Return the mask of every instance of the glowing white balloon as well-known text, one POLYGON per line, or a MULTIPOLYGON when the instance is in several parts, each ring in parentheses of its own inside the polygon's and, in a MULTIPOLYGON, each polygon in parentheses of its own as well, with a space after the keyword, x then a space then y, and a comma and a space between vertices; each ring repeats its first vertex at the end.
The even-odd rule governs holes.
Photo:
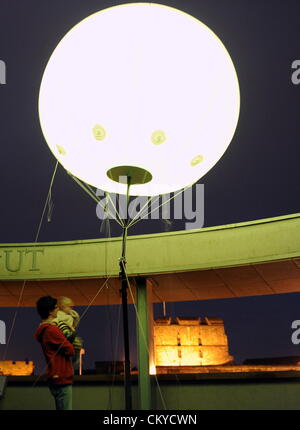
POLYGON ((238 121, 240 101, 238 80, 233 63, 223 44, 213 32, 201 22, 187 14, 170 7, 148 3, 133 3, 109 8, 89 16, 68 32, 55 49, 44 72, 39 95, 39 110, 41 126, 47 142, 54 155, 65 168, 83 181, 109 192, 126 193, 126 184, 115 182, 114 174, 127 174, 118 166, 137 166, 147 173, 138 184, 132 184, 131 195, 156 195, 171 192, 193 184, 213 167, 221 157, 232 140, 238 121))

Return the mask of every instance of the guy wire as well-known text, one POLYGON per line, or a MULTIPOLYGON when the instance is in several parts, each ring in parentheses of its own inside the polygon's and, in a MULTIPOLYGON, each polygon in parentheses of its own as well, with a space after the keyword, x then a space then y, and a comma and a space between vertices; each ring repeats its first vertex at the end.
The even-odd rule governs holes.
MULTIPOLYGON (((58 161, 56 161, 56 162, 50 183, 49 188, 44 206, 42 213, 37 231, 34 242, 35 246, 37 242, 40 232, 44 216, 49 199, 51 195, 51 191, 54 180, 57 170, 58 165, 58 161)), ((17 308, 14 314, 13 320, 9 335, 3 356, 3 360, 5 360, 8 349, 12 335, 15 324, 15 323, 20 306, 22 301, 26 283, 26 280, 23 280, 23 282, 21 290, 18 301, 17 308)))

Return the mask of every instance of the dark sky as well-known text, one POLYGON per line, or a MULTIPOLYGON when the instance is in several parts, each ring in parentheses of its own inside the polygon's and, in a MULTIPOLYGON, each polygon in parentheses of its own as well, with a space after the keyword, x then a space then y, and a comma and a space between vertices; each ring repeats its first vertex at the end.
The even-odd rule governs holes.
MULTIPOLYGON (((205 186, 204 227, 227 224, 300 212, 299 195, 300 170, 299 165, 299 124, 300 86, 292 83, 292 63, 300 58, 299 29, 300 3, 296 0, 285 2, 274 0, 201 0, 185 1, 166 1, 162 3, 188 12, 209 26, 220 38, 228 50, 237 70, 241 94, 241 110, 237 130, 231 145, 216 166, 199 181, 205 186)), ((0 170, 1 188, 0 243, 17 243, 34 241, 55 163, 41 132, 37 109, 39 88, 44 68, 54 48, 67 31, 88 15, 110 6, 123 3, 97 0, 0 0, 0 59, 6 63, 6 85, 0 85, 0 139, 1 147, 0 170)), ((298 310, 298 294, 284 295, 237 299, 231 299, 168 305, 168 312, 174 315, 209 315, 223 317, 230 340, 231 353, 239 360, 246 358, 264 356, 297 355, 300 349, 290 342, 291 322, 300 317, 298 310)), ((51 222, 44 221, 38 241, 58 241, 104 237, 100 230, 100 222, 96 215, 96 205, 60 167, 56 176, 52 192, 54 207, 51 222)), ((82 325, 82 334, 86 339, 89 351, 87 360, 92 368, 94 360, 112 358, 110 340, 116 337, 110 332, 116 330, 109 321, 115 321, 115 308, 95 308, 91 307, 82 325), (101 336, 97 327, 106 327, 101 336)), ((34 309, 20 309, 7 357, 13 359, 34 358, 37 362, 40 351, 32 339, 32 333, 38 322, 34 309)), ((167 227, 162 221, 148 220, 137 224, 128 234, 141 234, 184 229, 184 222, 176 221, 167 227)), ((14 310, 2 309, 0 318, 6 322, 8 331, 14 310)), ((111 235, 120 235, 120 229, 111 222, 111 235)), ((156 305, 156 314, 162 311, 156 305)), ((5 347, 0 346, 0 355, 5 347)))

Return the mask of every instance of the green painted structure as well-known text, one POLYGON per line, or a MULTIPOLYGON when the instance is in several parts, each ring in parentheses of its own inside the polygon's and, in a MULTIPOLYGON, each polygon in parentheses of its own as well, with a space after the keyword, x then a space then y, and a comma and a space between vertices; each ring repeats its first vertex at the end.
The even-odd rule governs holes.
MULTIPOLYGON (((261 410, 300 410, 300 395, 299 372, 282 372, 281 376, 273 377, 259 376, 254 374, 246 376, 242 374, 231 377, 214 374, 209 376, 196 374, 173 376, 169 375, 159 376, 159 390, 153 376, 151 380, 152 390, 152 400, 151 409, 156 410, 261 410)), ((124 406, 124 390, 121 379, 113 381, 105 377, 82 377, 81 381, 75 381, 73 397, 73 410, 122 410, 124 406)), ((0 410, 54 410, 54 402, 45 383, 41 381, 34 385, 34 377, 10 377, 4 398, 0 399, 0 410)), ((140 406, 138 388, 135 380, 132 387, 133 401, 133 409, 137 410, 140 406)))
MULTIPOLYGON (((294 258, 300 256, 300 213, 291 215, 229 225, 168 233, 137 236, 129 236, 127 240, 127 273, 131 276, 180 272, 241 265, 294 258)), ((74 279, 92 277, 118 276, 119 270, 118 260, 121 252, 121 238, 117 238, 66 242, 7 244, 0 244, 0 280, 74 279)))

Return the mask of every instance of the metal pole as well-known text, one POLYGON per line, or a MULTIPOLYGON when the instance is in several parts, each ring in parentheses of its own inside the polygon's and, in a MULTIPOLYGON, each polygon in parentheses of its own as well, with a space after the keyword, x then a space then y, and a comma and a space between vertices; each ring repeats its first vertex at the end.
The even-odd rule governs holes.
POLYGON ((146 279, 143 277, 137 277, 136 280, 137 304, 137 330, 138 352, 138 364, 139 374, 138 378, 139 382, 138 386, 139 398, 139 406, 141 410, 151 410, 151 390, 150 365, 150 337, 153 333, 149 333, 149 317, 153 317, 149 315, 149 311, 152 312, 152 302, 150 309, 149 305, 148 288, 146 279))
POLYGON ((126 259, 126 244, 128 224, 128 208, 129 200, 130 176, 127 179, 127 189, 126 212, 126 222, 123 228, 122 249, 122 256, 120 260, 120 271, 121 289, 123 317, 124 348, 125 359, 124 364, 124 375, 125 397, 125 410, 132 410, 131 378, 130 367, 130 361, 129 338, 128 310, 127 293, 127 282, 125 269, 126 259))

